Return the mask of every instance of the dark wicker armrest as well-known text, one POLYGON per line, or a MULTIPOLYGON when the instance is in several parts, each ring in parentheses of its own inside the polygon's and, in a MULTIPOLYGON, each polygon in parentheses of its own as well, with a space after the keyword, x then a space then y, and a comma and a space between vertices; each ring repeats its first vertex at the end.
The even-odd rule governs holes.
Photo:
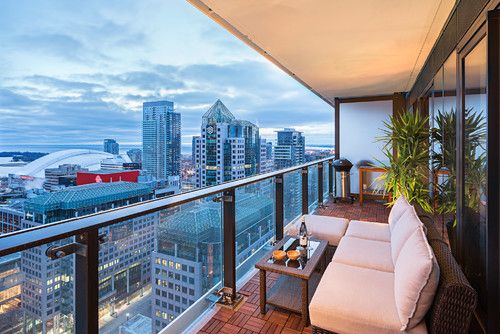
POLYGON ((433 304, 426 318, 429 333, 468 333, 470 324, 477 302, 477 293, 471 286, 452 255, 448 245, 442 241, 438 240, 429 240, 430 244, 433 249, 440 268, 440 281, 433 304))
POLYGON ((421 220, 425 227, 426 231, 426 235, 429 242, 432 240, 436 240, 443 241, 443 239, 441 235, 435 226, 435 222, 434 222, 433 218, 427 215, 419 215, 420 220, 421 220))

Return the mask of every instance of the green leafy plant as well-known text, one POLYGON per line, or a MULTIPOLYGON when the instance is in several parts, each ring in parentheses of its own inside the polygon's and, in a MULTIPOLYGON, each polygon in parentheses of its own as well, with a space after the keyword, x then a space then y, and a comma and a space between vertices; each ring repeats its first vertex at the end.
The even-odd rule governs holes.
MULTIPOLYGON (((456 113, 453 108, 448 111, 438 111, 435 117, 435 128, 431 129, 431 138, 434 149, 432 153, 432 163, 434 171, 446 171, 447 176, 442 182, 437 185, 436 193, 434 195, 437 202, 436 213, 445 214, 454 214, 456 210, 456 154, 457 150, 456 143, 456 113)), ((464 125, 464 136, 465 140, 464 147, 465 177, 465 188, 464 194, 469 207, 478 208, 482 189, 485 189, 486 175, 486 159, 484 143, 486 142, 486 124, 484 115, 480 112, 476 112, 471 108, 465 110, 464 125)))
POLYGON ((434 119, 436 127, 431 129, 431 139, 433 144, 432 159, 433 173, 443 172, 444 177, 435 185, 434 200, 436 204, 435 212, 439 214, 454 214, 456 211, 456 112, 452 109, 447 112, 438 111, 434 119))
POLYGON ((417 205, 427 212, 432 212, 432 207, 429 195, 429 143, 430 133, 428 125, 428 117, 423 117, 418 110, 414 112, 405 112, 398 116, 391 116, 388 121, 384 122, 385 129, 381 129, 384 135, 376 139, 384 144, 382 149, 385 156, 389 163, 379 162, 382 166, 386 168, 386 172, 376 179, 383 184, 385 193, 391 193, 393 201, 387 204, 391 207, 397 198, 402 195, 411 203, 417 205))

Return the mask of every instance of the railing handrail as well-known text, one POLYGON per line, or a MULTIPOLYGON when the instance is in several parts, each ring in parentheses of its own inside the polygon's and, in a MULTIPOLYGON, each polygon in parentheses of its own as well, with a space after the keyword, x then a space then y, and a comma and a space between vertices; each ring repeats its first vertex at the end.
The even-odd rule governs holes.
POLYGON ((335 157, 331 156, 326 158, 316 160, 299 165, 275 171, 261 174, 233 181, 222 183, 218 185, 198 189, 174 195, 168 197, 141 202, 130 205, 104 211, 82 217, 78 217, 33 227, 0 235, 0 257, 13 253, 25 250, 62 239, 74 236, 84 233, 90 230, 104 227, 180 205, 230 190, 289 173, 334 159, 335 157))

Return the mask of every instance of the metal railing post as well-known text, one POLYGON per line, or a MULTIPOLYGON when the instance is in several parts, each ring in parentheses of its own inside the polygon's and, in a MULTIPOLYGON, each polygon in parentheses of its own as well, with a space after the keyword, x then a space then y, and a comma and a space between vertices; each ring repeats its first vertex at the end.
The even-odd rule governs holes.
POLYGON ((318 163, 318 203, 318 207, 322 207, 324 206, 323 203, 324 199, 323 198, 323 163, 318 163))
POLYGON ((308 214, 309 209, 308 196, 308 167, 304 167, 303 169, 302 167, 302 214, 304 215, 308 214))
POLYGON ((334 193, 333 192, 333 159, 329 159, 331 160, 328 160, 328 165, 329 171, 328 169, 329 187, 329 193, 331 197, 334 193))
POLYGON ((276 176, 275 181, 275 221, 276 241, 282 240, 284 233, 284 178, 283 174, 276 176))
POLYGON ((224 257, 224 287, 231 290, 232 298, 236 298, 236 223, 236 206, 235 189, 230 189, 223 192, 223 237, 224 245, 223 243, 224 257))
POLYGON ((76 236, 76 241, 84 246, 83 252, 76 252, 75 257, 75 334, 99 333, 99 320, 98 316, 99 300, 98 302, 99 286, 98 274, 99 240, 98 229, 94 228, 82 234, 76 236))

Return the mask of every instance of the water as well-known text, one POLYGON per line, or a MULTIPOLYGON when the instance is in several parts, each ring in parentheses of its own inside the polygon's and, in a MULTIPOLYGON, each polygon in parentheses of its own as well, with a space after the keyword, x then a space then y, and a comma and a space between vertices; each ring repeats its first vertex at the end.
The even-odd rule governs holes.
MULTIPOLYGON (((72 149, 87 149, 92 150, 103 151, 103 144, 20 144, 6 145, 0 144, 0 152, 9 152, 16 151, 23 152, 37 152, 50 153, 63 150, 72 149)), ((142 145, 138 144, 120 144, 120 153, 126 153, 128 150, 136 148, 138 149, 142 149, 142 145)), ((306 146, 306 150, 309 149, 315 149, 319 150, 324 149, 333 149, 333 146, 329 145, 320 145, 310 144, 306 146)), ((191 154, 191 143, 185 144, 183 143, 181 146, 181 154, 191 154)))
MULTIPOLYGON (((15 144, 13 145, 0 145, 0 152, 10 152, 14 151, 25 152, 37 152, 50 153, 63 150, 74 149, 85 149, 92 150, 103 151, 103 144, 25 144, 15 144)), ((120 153, 124 153, 131 149, 142 149, 142 145, 134 144, 120 144, 120 153)), ((184 145, 184 143, 181 147, 182 154, 191 154, 191 145, 184 145)))

